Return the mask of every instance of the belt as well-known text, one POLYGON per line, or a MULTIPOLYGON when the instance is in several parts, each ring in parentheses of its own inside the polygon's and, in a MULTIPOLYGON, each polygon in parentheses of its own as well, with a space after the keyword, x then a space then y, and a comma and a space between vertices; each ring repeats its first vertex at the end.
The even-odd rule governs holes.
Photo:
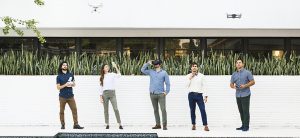
POLYGON ((195 92, 191 92, 189 93, 196 94, 203 94, 201 93, 195 92))

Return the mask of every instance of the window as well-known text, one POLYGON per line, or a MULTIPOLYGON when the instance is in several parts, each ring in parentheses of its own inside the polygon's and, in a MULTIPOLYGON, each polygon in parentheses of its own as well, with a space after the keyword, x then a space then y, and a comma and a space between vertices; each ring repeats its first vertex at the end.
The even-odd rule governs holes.
POLYGON ((158 43, 158 39, 154 38, 124 38, 123 49, 123 54, 125 54, 131 57, 132 58, 134 58, 138 56, 140 52, 149 52, 153 54, 156 54, 157 52, 158 43))
POLYGON ((116 39, 114 38, 82 38, 81 40, 81 44, 82 48, 81 51, 90 54, 98 54, 102 55, 109 54, 116 54, 116 46, 117 48, 116 39))
POLYGON ((67 56, 73 52, 75 51, 75 38, 46 38, 46 40, 47 42, 41 46, 41 49, 42 53, 48 53, 50 55, 54 55, 67 56))
MULTIPOLYGON (((243 49, 242 43, 242 39, 238 38, 210 38, 212 39, 207 39, 207 49, 208 53, 215 52, 219 53, 223 53, 224 55, 229 54, 232 50, 235 53, 241 53, 243 49)), ((209 53, 208 55, 210 55, 209 53)))
POLYGON ((34 39, 32 38, 0 38, 0 47, 1 51, 5 52, 10 50, 17 51, 36 51, 37 49, 38 48, 34 46, 34 39))
POLYGON ((291 39, 291 50, 296 52, 297 55, 300 55, 300 39, 299 38, 297 39, 291 39))
POLYGON ((266 57, 270 55, 271 57, 271 55, 275 57, 280 58, 283 56, 284 52, 284 39, 282 38, 250 38, 248 42, 248 53, 253 56, 258 58, 261 57, 266 57))
POLYGON ((165 58, 172 57, 170 56, 180 57, 188 55, 192 53, 197 54, 200 52, 200 39, 166 39, 165 42, 165 47, 164 51, 165 55, 165 58))

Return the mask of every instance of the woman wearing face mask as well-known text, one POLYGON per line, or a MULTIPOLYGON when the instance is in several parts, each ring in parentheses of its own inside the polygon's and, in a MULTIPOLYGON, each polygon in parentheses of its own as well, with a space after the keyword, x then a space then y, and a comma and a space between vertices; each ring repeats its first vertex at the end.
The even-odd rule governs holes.
POLYGON ((117 122, 119 125, 119 129, 123 129, 121 122, 119 111, 117 105, 117 101, 115 91, 116 80, 121 77, 120 69, 117 66, 113 61, 112 65, 114 69, 115 68, 117 72, 117 73, 110 72, 109 73, 110 69, 109 65, 106 64, 102 65, 101 69, 100 84, 100 100, 104 107, 104 113, 105 117, 106 129, 109 129, 109 115, 108 111, 109 101, 110 101, 113 107, 117 121, 117 122))

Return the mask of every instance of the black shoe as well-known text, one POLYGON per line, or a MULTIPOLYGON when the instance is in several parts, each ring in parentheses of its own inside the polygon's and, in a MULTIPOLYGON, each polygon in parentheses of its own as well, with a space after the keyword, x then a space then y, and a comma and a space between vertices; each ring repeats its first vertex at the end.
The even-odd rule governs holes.
POLYGON ((65 125, 61 125, 61 129, 65 129, 65 125))
POLYGON ((249 127, 245 127, 241 130, 244 131, 248 131, 249 129, 249 127))
POLYGON ((78 125, 74 125, 73 128, 74 129, 83 129, 85 127, 81 127, 81 126, 77 124, 78 125))
POLYGON ((108 126, 107 124, 106 129, 109 129, 109 125, 108 126))
POLYGON ((240 128, 236 128, 236 130, 243 130, 244 127, 242 125, 240 128))
POLYGON ((163 127, 163 130, 167 130, 167 126, 165 124, 163 127))
POLYGON ((119 129, 123 129, 123 128, 120 124, 119 129))

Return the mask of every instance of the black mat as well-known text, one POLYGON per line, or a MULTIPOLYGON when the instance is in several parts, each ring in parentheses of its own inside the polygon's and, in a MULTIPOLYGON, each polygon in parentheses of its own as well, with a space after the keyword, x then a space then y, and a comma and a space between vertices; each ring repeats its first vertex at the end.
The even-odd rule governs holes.
POLYGON ((59 133, 54 136, 56 138, 158 138, 158 135, 155 133, 59 133))

